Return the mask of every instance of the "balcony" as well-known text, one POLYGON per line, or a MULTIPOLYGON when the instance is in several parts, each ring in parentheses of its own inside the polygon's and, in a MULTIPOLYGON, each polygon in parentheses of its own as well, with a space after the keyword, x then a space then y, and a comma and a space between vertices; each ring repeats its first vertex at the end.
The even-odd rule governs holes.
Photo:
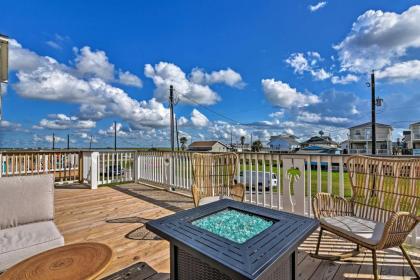
POLYGON ((412 135, 412 140, 415 141, 420 141, 420 132, 413 132, 412 135))
MULTIPOLYGON (((141 261, 147 268, 147 276, 139 279, 169 279, 169 244, 144 228, 145 222, 193 207, 190 191, 192 180, 191 154, 182 152, 171 153, 165 152, 146 152, 127 150, 115 151, 84 152, 80 151, 61 152, 3 153, 0 157, 2 164, 1 176, 7 176, 54 173, 56 178, 55 205, 57 227, 64 236, 66 244, 89 241, 101 242, 110 246, 114 252, 113 262, 101 276, 105 277, 141 261)), ((245 198, 246 202, 274 209, 283 210, 307 216, 312 214, 310 196, 320 191, 333 193, 345 197, 351 194, 345 163, 347 156, 329 155, 283 155, 259 153, 240 153, 238 180, 250 184, 245 198), (292 166, 303 171, 291 188, 282 166, 292 166), (277 180, 263 179, 267 173, 274 174, 277 180), (260 172, 245 172, 257 169, 260 172), (246 177, 257 176, 255 180, 246 177)), ((297 271, 298 279, 368 279, 372 277, 372 267, 370 252, 365 252, 344 262, 321 261, 310 257, 308 253, 314 252, 317 236, 316 232, 299 247, 297 259, 297 271)), ((380 273, 384 279, 400 279, 414 275, 401 256, 400 251, 386 250, 379 253, 379 261, 380 273)), ((328 233, 321 246, 321 253, 337 253, 353 248, 353 244, 328 233)), ((408 245, 420 247, 420 231, 418 227, 407 241, 408 245)), ((417 266, 420 266, 420 253, 414 248, 411 254, 417 266)))
MULTIPOLYGON (((370 135, 366 135, 352 134, 354 135, 350 135, 349 138, 350 141, 370 141, 372 140, 372 136, 370 135)), ((391 135, 383 134, 377 134, 376 141, 391 141, 391 135)))
MULTIPOLYGON (((370 149, 349 149, 349 154, 371 154, 372 150, 370 149)), ((379 155, 389 155, 390 153, 388 149, 376 149, 376 154, 379 155)))

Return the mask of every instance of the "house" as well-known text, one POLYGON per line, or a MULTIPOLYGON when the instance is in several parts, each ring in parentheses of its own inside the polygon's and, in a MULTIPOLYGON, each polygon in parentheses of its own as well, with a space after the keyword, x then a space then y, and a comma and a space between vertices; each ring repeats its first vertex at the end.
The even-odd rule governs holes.
POLYGON ((348 140, 344 140, 344 141, 340 143, 340 148, 343 152, 343 154, 348 154, 349 146, 349 142, 348 140))
POLYGON ((319 135, 311 137, 311 138, 301 144, 301 149, 312 146, 320 146, 334 148, 339 148, 339 144, 337 142, 333 141, 331 137, 329 136, 324 136, 322 131, 320 131, 319 135))
POLYGON ((228 146, 219 141, 195 141, 190 144, 188 148, 188 151, 205 152, 225 152, 229 151, 229 150, 228 146))
POLYGON ((420 122, 416 122, 409 125, 410 135, 403 135, 407 138, 408 149, 411 149, 414 156, 415 155, 420 155, 420 122))
POLYGON ((298 148, 299 146, 299 142, 297 141, 297 137, 293 135, 285 134, 287 135, 282 135, 272 136, 270 137, 270 141, 268 143, 270 153, 271 152, 290 152, 298 148))
MULTIPOLYGON (((363 124, 357 125, 349 128, 349 154, 372 154, 372 122, 368 122, 363 124)), ((386 124, 376 123, 376 154, 388 155, 392 154, 392 132, 393 128, 389 125, 386 124)))

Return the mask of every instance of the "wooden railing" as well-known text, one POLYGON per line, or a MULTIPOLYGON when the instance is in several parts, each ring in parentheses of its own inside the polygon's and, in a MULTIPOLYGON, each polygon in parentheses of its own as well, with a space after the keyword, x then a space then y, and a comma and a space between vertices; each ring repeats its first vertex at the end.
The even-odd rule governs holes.
POLYGON ((0 152, 0 177, 24 175, 31 175, 53 173, 56 182, 63 183, 75 182, 79 181, 81 168, 80 158, 81 152, 77 151, 26 151, 22 152, 14 151, 0 152))

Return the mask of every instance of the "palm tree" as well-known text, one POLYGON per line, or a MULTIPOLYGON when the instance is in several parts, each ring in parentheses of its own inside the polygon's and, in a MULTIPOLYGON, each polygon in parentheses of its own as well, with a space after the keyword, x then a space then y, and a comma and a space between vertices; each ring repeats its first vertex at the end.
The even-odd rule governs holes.
POLYGON ((240 139, 241 147, 243 148, 245 141, 245 136, 241 136, 240 139))
POLYGON ((186 147, 186 142, 187 144, 188 140, 185 136, 182 136, 179 141, 180 141, 181 145, 181 149, 184 151, 186 147))
POLYGON ((251 148, 252 151, 255 152, 260 152, 262 150, 263 146, 260 140, 257 140, 253 142, 251 148))

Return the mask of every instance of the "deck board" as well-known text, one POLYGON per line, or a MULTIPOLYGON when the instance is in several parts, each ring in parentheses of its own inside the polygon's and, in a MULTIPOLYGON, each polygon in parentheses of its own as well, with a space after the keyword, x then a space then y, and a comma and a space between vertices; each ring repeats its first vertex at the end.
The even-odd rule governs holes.
MULTIPOLYGON (((169 267, 169 242, 155 238, 151 238, 152 234, 145 234, 143 240, 126 239, 126 235, 142 226, 147 220, 162 217, 184 209, 194 207, 190 198, 139 184, 127 184, 112 188, 108 187, 102 187, 96 190, 85 189, 78 187, 74 189, 70 186, 57 188, 55 192, 55 208, 56 222, 59 229, 64 236, 66 244, 88 241, 102 242, 110 246, 113 250, 114 255, 111 263, 102 276, 104 277, 138 262, 145 262, 158 273, 152 279, 168 279, 169 267)), ((326 280, 353 279, 372 279, 371 255, 369 251, 345 261, 335 262, 321 261, 310 257, 307 253, 314 251, 318 234, 314 232, 301 246, 298 255, 297 275, 300 280, 315 280, 322 279, 326 280)), ((414 275, 398 250, 388 250, 378 253, 380 270, 383 279, 410 279, 414 275)), ((336 254, 354 248, 352 244, 333 235, 327 233, 323 240, 320 252, 336 254)), ((419 254, 415 254, 415 263, 420 268, 419 254)))

